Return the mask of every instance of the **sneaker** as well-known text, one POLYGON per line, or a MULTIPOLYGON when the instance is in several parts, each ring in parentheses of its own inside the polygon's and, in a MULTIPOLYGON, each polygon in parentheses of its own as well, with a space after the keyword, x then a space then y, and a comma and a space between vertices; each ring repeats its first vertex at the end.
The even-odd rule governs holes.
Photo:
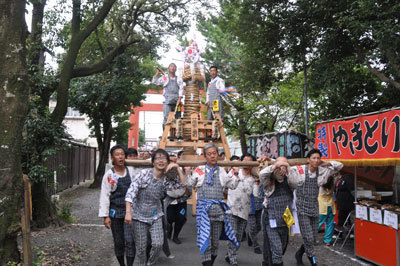
POLYGON ((317 266, 316 257, 314 256, 310 257, 308 257, 309 260, 311 264, 311 266, 317 266))
POLYGON ((170 259, 174 259, 175 257, 175 256, 171 254, 172 255, 170 255, 166 258, 170 259))
POLYGON ((258 254, 262 254, 262 252, 260 248, 261 247, 255 247, 254 249, 254 253, 258 254))
POLYGON ((305 251, 304 246, 305 245, 302 245, 299 250, 295 253, 295 257, 297 265, 303 265, 302 258, 303 255, 305 251))
POLYGON ((345 231, 349 231, 351 229, 351 225, 346 225, 344 226, 343 226, 345 230, 345 231))
POLYGON ((342 232, 346 231, 346 228, 343 226, 336 226, 335 230, 336 229, 338 231, 342 232))
POLYGON ((179 238, 175 237, 171 240, 176 244, 181 244, 182 243, 179 238))

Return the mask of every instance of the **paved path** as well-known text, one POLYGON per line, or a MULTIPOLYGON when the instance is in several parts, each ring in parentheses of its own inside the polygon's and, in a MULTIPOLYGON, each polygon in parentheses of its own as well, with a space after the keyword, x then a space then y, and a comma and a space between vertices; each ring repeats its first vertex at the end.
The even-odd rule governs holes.
MULTIPOLYGON (((71 210, 72 214, 75 218, 75 224, 71 226, 67 226, 48 230, 44 233, 36 232, 33 241, 39 249, 45 245, 50 250, 68 249, 72 252, 78 252, 76 256, 76 262, 70 262, 71 265, 118 265, 113 252, 113 245, 111 232, 102 226, 102 219, 97 217, 98 207, 99 190, 90 189, 85 186, 81 186, 62 195, 62 199, 73 204, 71 210)), ((188 205, 188 221, 185 225, 181 233, 180 237, 182 244, 178 245, 169 240, 170 249, 175 258, 169 260, 162 252, 157 265, 169 265, 184 266, 201 265, 199 250, 196 246, 196 231, 195 218, 191 214, 191 205, 188 205)), ((369 263, 357 259, 352 255, 353 245, 351 240, 344 248, 344 252, 340 251, 338 246, 329 248, 322 245, 316 245, 318 265, 370 265, 369 263)), ((262 255, 255 254, 252 248, 248 247, 247 242, 242 242, 238 255, 238 262, 240 266, 261 265, 262 255)), ((290 237, 290 242, 284 258, 284 265, 296 265, 294 257, 294 253, 300 245, 301 241, 300 236, 290 237)), ((226 241, 221 241, 218 256, 216 260, 215 266, 228 266, 224 259, 224 256, 227 250, 226 241)), ((309 263, 304 256, 305 265, 309 265, 309 263)), ((262 244, 261 233, 258 240, 262 244)), ((319 234, 320 242, 323 234, 319 234)), ((61 262, 57 265, 67 265, 61 262)), ((61 261, 62 257, 57 259, 61 261)))

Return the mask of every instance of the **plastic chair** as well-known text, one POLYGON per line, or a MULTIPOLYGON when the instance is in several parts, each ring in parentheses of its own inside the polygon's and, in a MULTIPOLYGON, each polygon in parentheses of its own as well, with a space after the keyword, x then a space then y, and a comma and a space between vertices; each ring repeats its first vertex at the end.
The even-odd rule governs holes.
POLYGON ((347 241, 351 233, 353 232, 355 224, 354 222, 354 218, 355 214, 353 209, 348 215, 344 223, 344 225, 349 224, 347 223, 351 224, 351 226, 348 230, 346 229, 341 229, 335 228, 335 231, 338 233, 336 238, 332 246, 335 246, 336 244, 336 243, 342 234, 346 234, 345 238, 340 248, 341 250, 347 241))

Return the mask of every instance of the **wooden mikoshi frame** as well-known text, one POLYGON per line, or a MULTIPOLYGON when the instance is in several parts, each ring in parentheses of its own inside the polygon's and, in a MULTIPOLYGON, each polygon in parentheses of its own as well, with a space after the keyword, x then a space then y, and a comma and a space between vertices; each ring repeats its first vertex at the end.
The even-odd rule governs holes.
MULTIPOLYGON (((196 152, 197 148, 202 148, 209 143, 207 141, 211 141, 219 147, 223 147, 225 154, 226 158, 230 159, 231 155, 223 125, 222 120, 219 114, 215 114, 215 117, 218 124, 218 131, 221 138, 212 138, 206 137, 211 135, 213 128, 212 124, 214 120, 203 120, 195 119, 194 117, 199 115, 195 113, 191 113, 191 119, 181 119, 182 123, 182 130, 184 133, 185 129, 191 129, 191 136, 190 140, 174 141, 179 139, 175 135, 177 125, 174 112, 170 112, 167 121, 165 125, 164 131, 160 141, 159 148, 166 149, 164 148, 171 147, 177 148, 192 147, 196 152)), ((194 155, 193 159, 200 157, 198 155, 194 155)))

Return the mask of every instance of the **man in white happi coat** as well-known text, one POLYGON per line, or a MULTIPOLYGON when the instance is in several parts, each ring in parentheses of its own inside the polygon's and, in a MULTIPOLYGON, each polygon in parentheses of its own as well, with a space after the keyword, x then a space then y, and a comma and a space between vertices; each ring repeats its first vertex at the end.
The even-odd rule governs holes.
POLYGON ((329 177, 342 169, 343 164, 339 162, 333 161, 326 162, 321 160, 321 152, 317 149, 312 149, 307 155, 308 164, 304 165, 299 165, 291 167, 288 176, 289 181, 296 184, 296 207, 298 214, 299 225, 304 244, 300 248, 295 255, 296 260, 298 264, 302 265, 302 257, 305 252, 312 266, 317 265, 315 253, 313 245, 318 230, 319 214, 319 206, 318 201, 319 187, 326 183, 329 177))
POLYGON ((197 245, 200 249, 203 266, 212 266, 217 256, 220 237, 223 230, 227 238, 238 247, 239 245, 226 212, 230 208, 224 201, 224 188, 236 189, 240 178, 228 175, 224 169, 217 164, 218 156, 218 152, 216 144, 212 143, 208 143, 203 150, 205 158, 207 162, 205 166, 200 166, 195 169, 190 177, 188 175, 188 186, 197 188, 196 223, 197 221, 197 245))
MULTIPOLYGON (((257 196, 259 193, 259 186, 255 183, 256 178, 251 174, 252 167, 245 167, 241 169, 233 167, 228 174, 230 175, 239 177, 239 181, 238 186, 234 189, 228 189, 228 206, 231 208, 227 212, 236 237, 240 243, 245 230, 250 211, 251 203, 251 195, 253 194, 257 196)), ((228 251, 224 259, 231 265, 234 266, 238 266, 237 255, 238 248, 230 242, 228 242, 228 251)), ((244 154, 241 159, 243 161, 256 161, 255 157, 249 154, 244 154)))

